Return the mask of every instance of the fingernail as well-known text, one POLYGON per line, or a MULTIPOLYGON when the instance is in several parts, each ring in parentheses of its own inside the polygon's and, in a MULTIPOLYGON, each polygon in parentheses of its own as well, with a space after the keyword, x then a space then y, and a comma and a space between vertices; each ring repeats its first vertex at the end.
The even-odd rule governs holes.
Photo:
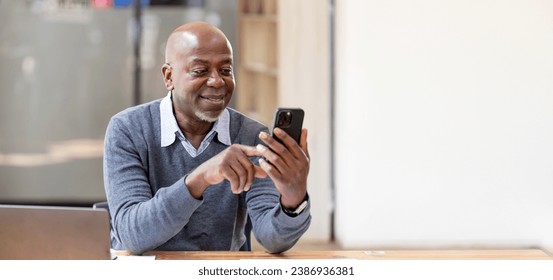
POLYGON ((266 150, 265 146, 264 146, 260 144, 259 143, 256 147, 258 151, 263 153, 263 152, 267 151, 266 150))
POLYGON ((262 139, 267 139, 268 136, 267 133, 263 132, 260 132, 259 137, 262 139))
POLYGON ((285 132, 281 129, 279 128, 275 128, 274 133, 278 136, 284 136, 285 132))

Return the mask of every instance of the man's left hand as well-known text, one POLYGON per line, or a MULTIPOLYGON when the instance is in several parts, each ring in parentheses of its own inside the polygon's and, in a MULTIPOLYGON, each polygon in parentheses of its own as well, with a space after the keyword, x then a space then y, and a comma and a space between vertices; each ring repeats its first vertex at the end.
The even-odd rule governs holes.
POLYGON ((304 198, 307 191, 307 176, 309 172, 310 160, 307 142, 307 129, 303 127, 299 145, 296 141, 280 128, 275 128, 273 132, 284 144, 278 142, 265 132, 260 132, 259 138, 268 146, 258 145, 257 150, 262 153, 263 158, 259 158, 259 165, 268 175, 272 179, 281 195, 281 203, 283 207, 291 209, 297 208, 304 198))

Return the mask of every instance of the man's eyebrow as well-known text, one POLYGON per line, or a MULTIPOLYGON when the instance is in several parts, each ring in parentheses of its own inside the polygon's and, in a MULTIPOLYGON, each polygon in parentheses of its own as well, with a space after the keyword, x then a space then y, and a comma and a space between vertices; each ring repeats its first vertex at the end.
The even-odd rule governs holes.
MULTIPOLYGON (((209 64, 209 61, 204 59, 198 58, 194 58, 192 61, 192 63, 205 64, 209 64)), ((227 58, 223 60, 220 62, 223 64, 231 64, 233 63, 233 59, 231 58, 227 58)))
POLYGON ((206 60, 198 58, 195 58, 191 61, 194 63, 207 64, 210 63, 206 60))
POLYGON ((224 64, 232 64, 233 60, 232 58, 228 58, 226 59, 225 59, 221 62, 224 64))

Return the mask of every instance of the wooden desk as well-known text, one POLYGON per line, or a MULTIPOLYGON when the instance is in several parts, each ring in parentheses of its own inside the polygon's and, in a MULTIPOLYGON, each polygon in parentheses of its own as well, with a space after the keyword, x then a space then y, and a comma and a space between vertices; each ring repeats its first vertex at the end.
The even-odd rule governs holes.
MULTIPOLYGON (((514 249, 512 250, 397 250, 375 251, 292 251, 279 254, 270 254, 262 251, 242 252, 214 251, 204 251, 200 252, 192 251, 153 251, 145 253, 144 255, 155 255, 157 260, 229 260, 252 259, 348 259, 371 260, 553 260, 553 257, 541 250, 537 249, 514 249)), ((123 256, 130 255, 124 251, 120 251, 115 254, 123 256)))

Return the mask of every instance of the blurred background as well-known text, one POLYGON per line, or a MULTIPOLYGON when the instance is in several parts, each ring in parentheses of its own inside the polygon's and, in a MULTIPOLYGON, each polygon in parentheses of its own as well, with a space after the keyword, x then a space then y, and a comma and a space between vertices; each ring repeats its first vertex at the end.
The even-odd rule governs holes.
POLYGON ((170 32, 182 23, 198 20, 213 22, 226 33, 231 43, 235 43, 236 33, 236 2, 228 1, 142 1, 143 9, 140 18, 142 24, 140 48, 140 89, 135 88, 135 66, 134 45, 136 16, 132 0, 122 1, 71 1, 41 0, 25 1, 1 0, 0 8, 0 202, 15 203, 87 205, 105 199, 102 176, 103 138, 107 124, 111 116, 127 107, 165 96, 160 66, 164 61, 165 41, 170 32))
POLYGON ((166 96, 160 70, 167 36, 177 25, 198 20, 209 21, 224 31, 234 47, 237 88, 231 106, 268 125, 277 106, 302 107, 306 113, 304 126, 308 128, 311 165, 308 186, 312 201, 313 222, 299 247, 314 249, 339 248, 349 249, 530 248, 553 250, 553 1, 545 0, 418 0, 339 0, 157 0, 125 1, 107 0, 0 0, 0 203, 87 206, 105 199, 102 176, 103 136, 110 117, 124 108, 166 96))

